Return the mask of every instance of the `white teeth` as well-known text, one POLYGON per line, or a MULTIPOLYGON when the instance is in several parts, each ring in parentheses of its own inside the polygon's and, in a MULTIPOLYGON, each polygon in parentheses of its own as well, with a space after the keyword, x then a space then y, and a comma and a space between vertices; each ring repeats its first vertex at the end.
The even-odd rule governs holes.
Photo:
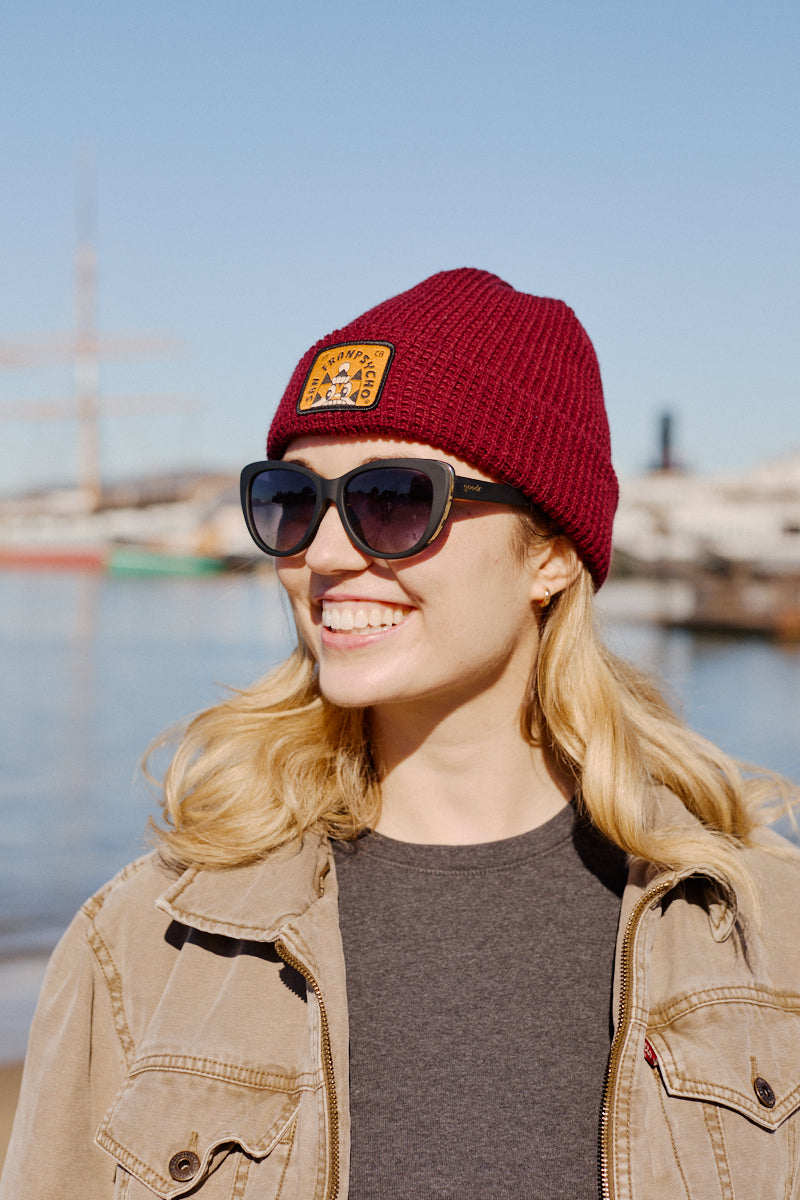
POLYGON ((362 605, 345 602, 336 602, 322 600, 322 624, 333 631, 358 632, 367 632, 371 630, 395 626, 402 622, 407 615, 407 610, 399 607, 391 607, 387 605, 374 604, 368 608, 362 605))

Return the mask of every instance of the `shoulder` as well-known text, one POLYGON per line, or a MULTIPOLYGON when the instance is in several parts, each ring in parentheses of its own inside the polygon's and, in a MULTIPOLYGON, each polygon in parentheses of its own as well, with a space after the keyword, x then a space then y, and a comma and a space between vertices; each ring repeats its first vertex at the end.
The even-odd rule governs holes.
POLYGON ((761 912, 761 925, 767 921, 785 924, 786 931, 797 941, 797 922, 800 911, 800 848, 767 827, 757 829, 750 843, 742 852, 756 884, 761 912))
POLYGON ((752 854, 755 860, 760 860, 764 865, 774 862, 777 858, 787 863, 791 869, 797 870, 800 866, 800 845, 777 832, 772 826, 765 824, 757 827, 752 836, 751 844, 746 848, 746 852, 752 854))
POLYGON ((307 910, 324 890, 324 881, 330 870, 331 850, 327 840, 308 833, 300 844, 286 846, 249 865, 216 869, 191 866, 185 869, 168 864, 156 850, 129 864, 84 904, 73 924, 84 933, 100 960, 114 959, 127 974, 140 961, 155 970, 166 946, 174 941, 172 926, 180 926, 235 939, 270 940, 285 921, 307 910))
POLYGON ((83 904, 79 915, 90 922, 103 924, 123 919, 126 913, 146 911, 154 907, 159 896, 185 873, 181 868, 169 865, 158 851, 154 850, 128 864, 83 904))
POLYGON ((736 930, 746 946, 745 957, 753 963, 764 953, 770 970, 777 977, 800 976, 800 943, 798 921, 800 910, 800 850, 765 824, 756 826, 745 843, 724 839, 728 861, 738 864, 738 877, 727 875, 718 864, 703 857, 704 848, 693 837, 701 823, 667 788, 654 788, 647 794, 653 818, 698 852, 696 859, 680 868, 665 868, 643 859, 632 858, 623 906, 623 923, 648 895, 653 899, 660 897, 658 906, 666 919, 660 922, 662 943, 668 930, 674 931, 669 953, 681 959, 681 946, 695 945, 714 955, 713 945, 731 947, 737 939, 730 937, 736 930))
POLYGON ((96 995, 97 987, 113 996, 119 992, 119 976, 124 971, 129 974, 151 969, 163 943, 168 918, 156 908, 157 898, 180 874, 165 864, 157 853, 152 852, 129 864, 83 904, 62 936, 51 957, 40 997, 40 1008, 66 991, 96 995))
POLYGON ((162 935, 166 919, 156 908, 157 899, 181 874, 180 870, 168 866, 157 852, 153 851, 130 863, 85 902, 72 921, 55 953, 56 958, 75 950, 76 942, 86 942, 100 957, 107 957, 113 947, 127 942, 144 947, 154 936, 162 935))
POLYGON ((142 917, 154 910, 157 897, 181 874, 166 865, 156 852, 150 852, 127 865, 87 900, 76 913, 57 944, 53 956, 53 961, 66 956, 96 928, 111 932, 114 926, 129 924, 138 927, 142 917))
POLYGON ((182 874, 181 869, 170 867, 156 851, 151 851, 127 865, 85 902, 78 915, 89 922, 112 920, 131 909, 152 907, 160 894, 182 874))
POLYGON ((724 963, 724 969, 736 975, 741 967, 747 969, 741 981, 751 987, 757 980, 768 991, 783 995, 791 993, 800 1002, 800 854, 796 846, 765 826, 757 828, 739 852, 753 885, 747 895, 738 890, 730 892, 728 902, 717 905, 707 896, 709 937, 702 942, 706 966, 710 971, 713 962, 724 963))

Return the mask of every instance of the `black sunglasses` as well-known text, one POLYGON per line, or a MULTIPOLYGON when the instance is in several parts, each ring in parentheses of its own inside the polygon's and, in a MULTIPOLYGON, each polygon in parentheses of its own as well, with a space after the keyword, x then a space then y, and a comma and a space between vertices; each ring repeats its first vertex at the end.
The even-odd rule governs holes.
POLYGON ((511 486, 457 476, 451 465, 434 460, 402 458, 371 461, 335 479, 326 479, 303 465, 278 460, 257 462, 244 467, 241 474, 241 502, 248 529, 257 546, 268 554, 280 557, 293 555, 305 549, 315 536, 328 505, 334 504, 352 544, 372 558, 397 559, 414 555, 429 545, 442 530, 453 500, 473 500, 532 508, 527 496, 511 486))

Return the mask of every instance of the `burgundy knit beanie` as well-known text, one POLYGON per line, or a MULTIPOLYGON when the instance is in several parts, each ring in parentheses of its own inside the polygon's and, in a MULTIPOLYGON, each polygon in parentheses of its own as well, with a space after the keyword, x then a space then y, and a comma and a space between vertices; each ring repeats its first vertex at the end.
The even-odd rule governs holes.
POLYGON ((618 487, 610 456, 610 438, 597 359, 591 342, 572 310, 560 301, 520 293, 494 275, 476 269, 464 268, 438 273, 409 290, 382 303, 315 344, 301 359, 278 407, 268 435, 267 456, 280 459, 292 439, 307 434, 397 438, 421 442, 465 460, 496 479, 519 488, 573 540, 598 588, 607 575, 618 487))

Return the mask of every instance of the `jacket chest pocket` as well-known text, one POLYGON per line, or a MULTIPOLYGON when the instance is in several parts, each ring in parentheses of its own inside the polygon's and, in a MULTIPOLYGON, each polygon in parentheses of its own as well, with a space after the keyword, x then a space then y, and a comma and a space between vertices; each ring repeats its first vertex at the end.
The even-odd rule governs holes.
POLYGON ((232 1200, 247 1197, 247 1177, 256 1175, 259 1200, 278 1200, 290 1161, 300 1098, 311 1082, 233 1068, 196 1059, 177 1066, 172 1058, 169 1065, 140 1064, 135 1067, 97 1133, 96 1143, 116 1160, 115 1200, 173 1200, 195 1191, 206 1200, 232 1200))
POLYGON ((668 1137, 658 1140, 665 1156, 674 1157, 692 1195, 745 1198, 771 1195, 800 1196, 800 995, 773 992, 761 988, 733 987, 694 993, 651 1015, 647 1036, 651 1049, 649 1060, 659 1085, 661 1119, 668 1123, 668 1137), (709 1191, 710 1178, 715 1178, 717 1187, 709 1191))

